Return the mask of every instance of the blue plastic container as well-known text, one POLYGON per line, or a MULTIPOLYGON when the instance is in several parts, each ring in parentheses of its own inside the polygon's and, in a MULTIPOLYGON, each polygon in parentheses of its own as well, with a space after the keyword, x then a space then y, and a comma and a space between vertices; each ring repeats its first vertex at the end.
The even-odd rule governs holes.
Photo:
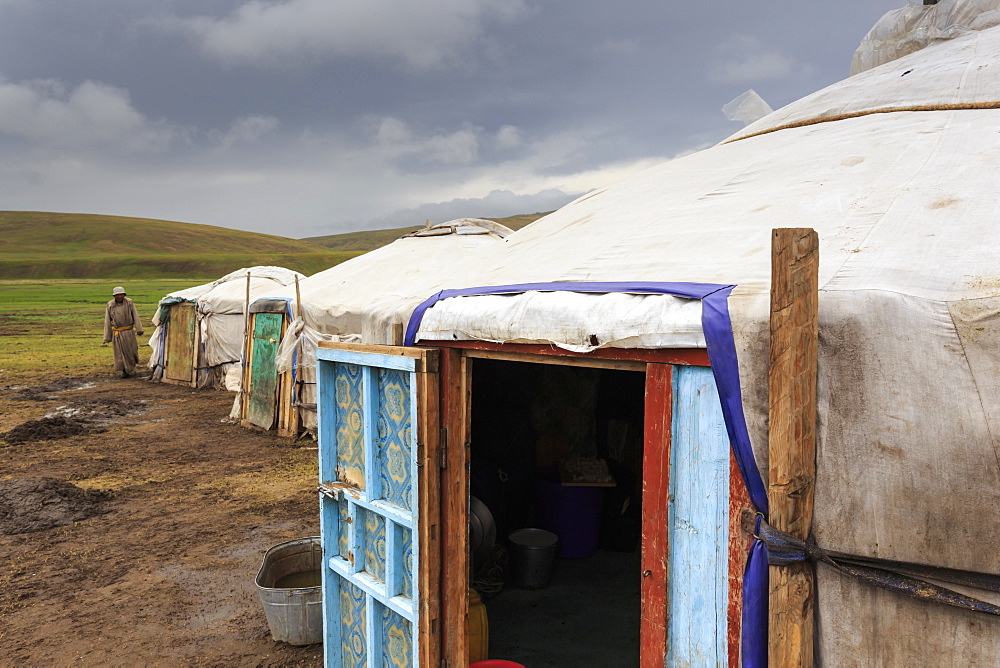
POLYGON ((556 534, 558 538, 556 557, 572 559, 591 556, 597 551, 604 491, 603 487, 573 486, 562 486, 560 482, 557 469, 552 467, 538 469, 534 484, 534 495, 537 526, 556 534))

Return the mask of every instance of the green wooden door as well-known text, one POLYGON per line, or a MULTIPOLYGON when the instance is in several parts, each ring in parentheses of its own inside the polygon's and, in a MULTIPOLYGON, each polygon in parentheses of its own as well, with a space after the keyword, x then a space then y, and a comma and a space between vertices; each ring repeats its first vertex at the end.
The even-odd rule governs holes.
POLYGON ((276 359, 284 314, 272 313, 256 313, 254 317, 248 399, 248 420, 253 424, 266 429, 272 429, 276 418, 277 388, 278 373, 276 367, 276 359))

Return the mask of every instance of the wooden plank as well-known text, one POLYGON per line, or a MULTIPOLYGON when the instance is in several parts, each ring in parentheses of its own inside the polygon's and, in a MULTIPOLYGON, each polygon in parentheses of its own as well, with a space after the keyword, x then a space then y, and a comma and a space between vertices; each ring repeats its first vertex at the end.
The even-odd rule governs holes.
POLYGON ((345 364, 361 366, 374 365, 383 368, 409 372, 421 372, 423 361, 419 358, 397 355, 381 355, 372 351, 358 352, 351 350, 341 350, 317 349, 317 359, 336 361, 345 364), (377 362, 373 360, 373 356, 378 356, 377 362))
POLYGON ((730 451, 729 496, 729 529, 728 590, 729 601, 727 613, 728 665, 732 668, 739 668, 742 636, 742 613, 743 605, 742 582, 752 540, 752 525, 746 530, 744 518, 755 516, 747 487, 743 480, 734 455, 730 451))
MULTIPOLYGON (((286 436, 298 437, 301 427, 299 405, 303 383, 301 378, 302 372, 300 368, 294 368, 285 374, 288 378, 289 390, 286 401, 279 405, 279 413, 284 416, 284 428, 286 436)), ((302 320, 301 296, 298 277, 296 276, 296 303, 295 320, 302 320)), ((301 332, 296 344, 296 355, 293 361, 293 366, 301 367, 302 353, 302 340, 301 332)), ((283 338, 290 324, 286 319, 282 332, 283 338)))
MULTIPOLYGON (((812 522, 815 478, 816 396, 818 333, 818 236, 814 230, 802 228, 773 229, 772 238, 771 334, 769 382, 769 524, 805 540, 809 535, 812 522)), ((814 575, 810 564, 787 567, 770 567, 769 624, 769 667, 774 668, 813 666, 814 575)))
POLYGON ((180 302, 170 305, 165 346, 165 368, 162 380, 176 384, 193 385, 196 380, 195 368, 197 363, 195 351, 196 327, 197 321, 194 303, 180 302))
POLYGON ((371 353, 396 356, 408 357, 418 359, 423 359, 428 348, 407 347, 371 344, 353 343, 322 340, 318 342, 318 348, 323 349, 344 350, 359 353, 371 353))
MULTIPOLYGON (((276 371, 279 381, 279 393, 276 407, 277 425, 278 435, 284 437, 296 437, 298 431, 291 429, 295 387, 292 380, 293 373, 280 373, 276 371)), ((289 322, 284 313, 282 313, 281 329, 279 341, 283 340, 288 328, 289 322)))
POLYGON ((642 505, 640 648, 640 664, 642 668, 663 668, 668 646, 667 624, 669 543, 667 539, 672 411, 672 367, 666 364, 652 363, 647 366, 645 391, 642 505))
MULTIPOLYGON (((252 340, 244 335, 241 376, 240 387, 239 393, 241 410, 240 409, 241 426, 245 428, 254 428, 255 426, 249 420, 249 373, 252 363, 252 353, 253 349, 252 340)), ((252 315, 250 321, 252 327, 255 315, 252 315)))
MULTIPOLYGON (((417 382, 418 449, 417 458, 419 472, 418 481, 418 524, 420 551, 419 566, 419 603, 420 609, 418 630, 420 666, 438 666, 441 656, 441 540, 440 489, 440 427, 441 423, 439 377, 436 363, 434 372, 420 372, 416 374, 417 382)), ((436 351, 423 350, 423 355, 436 358, 436 351)), ((429 366, 424 358, 423 368, 429 366)))
POLYGON ((668 577, 670 584, 668 606, 668 632, 670 640, 666 665, 696 666, 704 665, 717 666, 727 664, 728 567, 729 489, 730 445, 714 376, 710 369, 690 367, 675 367, 673 382, 674 411, 670 461, 670 485, 668 535, 670 554, 668 577))
POLYGON ((572 358, 652 362, 666 364, 709 366, 707 350, 703 349, 641 349, 601 348, 588 353, 573 352, 551 345, 531 344, 496 343, 481 341, 460 340, 462 341, 426 341, 426 345, 438 348, 460 348, 468 350, 487 350, 546 356, 550 358, 572 358))
POLYGON ((469 415, 471 382, 470 375, 472 362, 463 356, 459 349, 441 350, 441 403, 447 443, 445 466, 441 473, 442 553, 442 647, 443 657, 449 666, 466 666, 469 662, 469 651, 466 622, 469 608, 468 598, 470 574, 468 515, 469 498, 470 432, 469 415))
MULTIPOLYGON (((243 350, 246 351, 252 350, 252 331, 250 328, 250 309, 251 273, 247 272, 246 292, 244 316, 243 350)), ((241 371, 241 386, 240 390, 245 397, 250 387, 250 380, 251 372, 249 358, 244 361, 244 365, 241 371)), ((244 413, 244 417, 248 417, 248 413, 244 413)), ((249 408, 249 401, 246 406, 249 408)))
POLYGON ((612 360, 594 357, 590 358, 553 356, 548 355, 544 356, 533 353, 507 352, 479 350, 468 350, 466 354, 469 357, 474 357, 506 361, 560 365, 578 367, 633 371, 644 371, 647 363, 643 361, 623 360, 612 360))
POLYGON ((278 415, 278 435, 284 437, 294 437, 298 436, 297 421, 297 410, 294 404, 294 396, 297 388, 293 382, 291 373, 281 373, 279 376, 281 388, 277 407, 278 415))
POLYGON ((251 352, 249 364, 250 370, 248 377, 249 388, 245 393, 248 397, 248 405, 247 420, 267 430, 274 426, 277 414, 278 388, 279 379, 276 370, 276 357, 283 316, 276 313, 259 313, 254 315, 252 322, 252 330, 249 337, 251 352))

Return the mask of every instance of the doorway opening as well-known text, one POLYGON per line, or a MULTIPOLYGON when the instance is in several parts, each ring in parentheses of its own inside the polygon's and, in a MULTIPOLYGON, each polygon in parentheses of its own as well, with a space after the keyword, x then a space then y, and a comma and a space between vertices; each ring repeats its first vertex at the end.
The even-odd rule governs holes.
MULTIPOLYGON (((640 591, 645 372, 479 358, 472 365, 470 464, 471 519, 471 584, 484 602, 488 624, 488 657, 515 660, 530 666, 561 665, 589 666, 638 665, 640 646, 640 591), (538 571, 538 552, 529 552, 508 537, 523 528, 542 529, 558 535, 559 543, 547 578, 544 563, 538 571)), ((476 651, 477 638, 470 634, 470 648, 476 651)))

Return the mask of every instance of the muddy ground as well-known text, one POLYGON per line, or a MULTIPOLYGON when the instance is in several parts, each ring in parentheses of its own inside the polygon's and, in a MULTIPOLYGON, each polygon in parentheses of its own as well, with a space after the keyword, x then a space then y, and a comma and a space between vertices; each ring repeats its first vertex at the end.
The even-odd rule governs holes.
POLYGON ((43 385, 0 388, 0 586, 0 665, 119 665, 288 666, 321 665, 321 646, 295 647, 272 640, 253 582, 265 550, 277 543, 318 533, 315 442, 292 442, 266 434, 248 431, 227 421, 234 394, 107 376, 88 378, 64 378, 43 385))

